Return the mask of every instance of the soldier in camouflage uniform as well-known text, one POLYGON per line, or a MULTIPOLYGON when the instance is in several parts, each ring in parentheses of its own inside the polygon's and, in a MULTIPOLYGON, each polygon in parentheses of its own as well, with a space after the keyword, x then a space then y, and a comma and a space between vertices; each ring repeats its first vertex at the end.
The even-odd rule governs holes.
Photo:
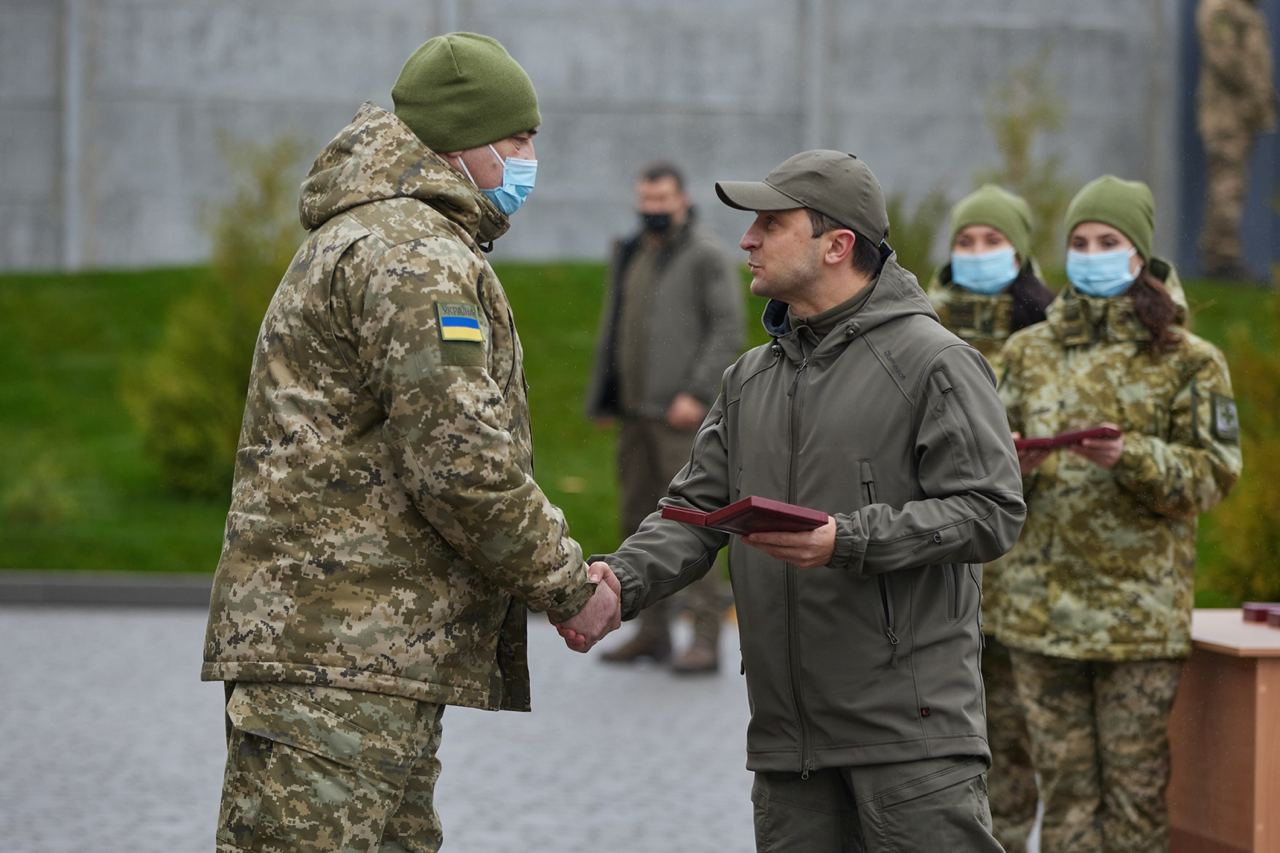
POLYGON ((532 477, 530 429, 520 343, 509 303, 480 246, 504 234, 511 214, 532 188, 533 133, 540 122, 534 88, 522 69, 493 39, 464 33, 431 39, 408 60, 393 92, 395 115, 368 102, 318 157, 302 188, 299 213, 309 234, 280 283, 262 325, 254 356, 223 549, 212 592, 202 678, 227 682, 228 755, 217 841, 218 851, 436 851, 442 839, 433 801, 443 705, 529 710, 525 625, 527 608, 545 612, 558 623, 587 625, 596 638, 618 622, 614 586, 592 583, 579 546, 532 477))
POLYGON ((1250 278, 1242 263, 1240 231, 1245 196, 1247 163, 1255 134, 1276 129, 1276 92, 1272 77, 1272 61, 1267 23, 1255 0, 1201 0, 1196 12, 1196 26, 1201 52, 1200 78, 1196 95, 1198 128, 1206 150, 1208 171, 1204 223, 1199 243, 1202 267, 1206 274, 1233 279, 1250 278))
MULTIPOLYGON (((985 355, 997 376, 1001 373, 1000 349, 1012 333, 1045 319, 1045 309, 1055 296, 1039 277, 1038 267, 1030 254, 1032 219, 1026 200, 990 183, 965 197, 953 208, 951 216, 951 260, 938 271, 928 287, 928 295, 943 325, 985 355)), ((993 833, 1006 850, 1024 850, 1036 816, 1038 795, 1023 710, 1016 691, 1009 652, 996 638, 995 621, 1001 611, 1000 559, 984 566, 982 609, 985 647, 980 661, 986 700, 988 738, 993 758, 988 781, 993 833)))
POLYGON ((1015 334, 1005 346, 1001 390, 1014 432, 1037 437, 1106 424, 1123 430, 1119 439, 1093 439, 1068 450, 1019 451, 1029 515, 1018 548, 1003 568, 999 640, 1010 647, 1018 689, 1024 703, 1044 808, 1041 844, 1044 852, 1093 850, 1142 851, 1166 849, 1168 829, 1163 793, 1170 774, 1166 724, 1190 641, 1196 519, 1229 492, 1241 469, 1236 413, 1226 361, 1218 348, 1185 330, 1185 303, 1172 266, 1152 255, 1153 201, 1147 186, 1106 176, 1084 187, 1067 210, 1069 286, 1048 310, 1048 321, 1015 334))

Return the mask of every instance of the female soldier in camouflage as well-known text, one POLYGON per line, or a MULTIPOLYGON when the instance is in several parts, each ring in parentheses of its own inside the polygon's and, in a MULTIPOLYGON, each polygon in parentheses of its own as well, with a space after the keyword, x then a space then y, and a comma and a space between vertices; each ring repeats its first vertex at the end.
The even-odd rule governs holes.
POLYGON ((1019 451, 1029 512, 1019 545, 1004 567, 998 637, 1008 647, 1027 720, 1044 808, 1042 851, 1161 850, 1167 847, 1167 817, 1163 796, 1169 773, 1166 725, 1184 659, 1189 654, 1196 518, 1223 498, 1240 474, 1238 427, 1226 361, 1218 348, 1185 330, 1185 300, 1172 265, 1152 256, 1154 202, 1147 185, 1106 176, 1086 185, 1067 208, 1069 286, 1049 308, 1047 322, 1015 334, 1005 345, 1002 393, 1014 432, 1039 437, 1102 424, 1119 429, 1120 438, 1088 440, 1064 450, 1019 451))
MULTIPOLYGON (((989 183, 962 199, 951 212, 951 260, 936 273, 927 292, 944 326, 984 354, 999 377, 1001 370, 1000 349, 1013 332, 1045 319, 1045 309, 1055 295, 1041 280, 1030 252, 1032 221, 1029 207, 1021 197, 989 183)), ((1001 560, 983 568, 983 619, 986 644, 982 659, 982 675, 985 684, 989 741, 993 765, 989 773, 989 797, 994 835, 1006 850, 1023 850, 1036 816, 1037 792, 1024 717, 1016 692, 1008 650, 995 639, 995 620, 999 614, 1001 560)))

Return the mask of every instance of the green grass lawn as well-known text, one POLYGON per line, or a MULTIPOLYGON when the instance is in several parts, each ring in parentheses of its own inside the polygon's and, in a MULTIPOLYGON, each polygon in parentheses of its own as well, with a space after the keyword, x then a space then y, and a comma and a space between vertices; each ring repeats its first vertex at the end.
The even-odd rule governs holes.
MULTIPOLYGON (((168 495, 120 396, 121 381, 159 341, 168 310, 205 275, 199 268, 137 272, 0 276, 0 546, 0 568, 171 571, 209 571, 217 563, 226 499, 190 500, 168 495)), ((583 397, 604 288, 604 268, 599 263, 501 264, 498 270, 513 304, 525 349, 531 391, 538 480, 569 518, 573 531, 588 551, 610 549, 617 541, 616 498, 612 433, 585 419, 583 397)), ((1247 323, 1270 293, 1194 281, 1186 283, 1198 333, 1224 346, 1229 328, 1247 323)), ((757 321, 763 304, 754 298, 747 314, 752 342, 765 339, 757 321)), ((1206 545, 1201 562, 1216 559, 1206 545)))

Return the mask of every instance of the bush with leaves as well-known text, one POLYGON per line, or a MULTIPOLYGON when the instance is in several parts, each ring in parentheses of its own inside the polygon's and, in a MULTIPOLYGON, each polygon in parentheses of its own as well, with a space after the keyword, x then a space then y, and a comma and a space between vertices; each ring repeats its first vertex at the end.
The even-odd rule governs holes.
POLYGON ((1205 568, 1199 584, 1226 599, 1221 605, 1234 605, 1246 600, 1280 601, 1280 527, 1275 520, 1280 517, 1280 393, 1280 353, 1257 346, 1256 340, 1280 340, 1280 299, 1272 298, 1258 320, 1259 327, 1252 331, 1241 326, 1233 330, 1230 341, 1234 390, 1240 404, 1241 438, 1244 466, 1242 477, 1233 492, 1214 513, 1213 539, 1218 547, 1219 560, 1205 568))
POLYGON ((296 205, 300 148, 293 140, 283 139, 269 145, 227 143, 224 147, 235 185, 232 197, 215 211, 210 220, 212 251, 209 278, 171 311, 160 346, 127 376, 123 384, 125 399, 167 487, 184 495, 220 496, 229 490, 254 344, 263 313, 301 238, 296 205))
POLYGON ((935 189, 925 196, 913 210, 909 213, 905 196, 900 193, 893 194, 885 200, 891 228, 888 241, 897 253, 899 264, 917 276, 921 286, 926 286, 932 275, 935 265, 932 255, 932 245, 950 209, 950 202, 941 191, 935 189))
POLYGON ((995 183, 1023 197, 1030 207, 1033 214, 1032 255, 1043 264, 1052 262, 1061 252, 1065 237, 1060 233, 1066 209, 1072 194, 1070 182, 1061 175, 1061 156, 1053 152, 1037 158, 1035 148, 1041 134, 1052 135, 1062 130, 1064 108, 1047 74, 1048 54, 1043 52, 1033 60, 1014 69, 1007 80, 992 91, 987 98, 987 119, 1002 161, 1000 168, 975 175, 976 184, 995 183))

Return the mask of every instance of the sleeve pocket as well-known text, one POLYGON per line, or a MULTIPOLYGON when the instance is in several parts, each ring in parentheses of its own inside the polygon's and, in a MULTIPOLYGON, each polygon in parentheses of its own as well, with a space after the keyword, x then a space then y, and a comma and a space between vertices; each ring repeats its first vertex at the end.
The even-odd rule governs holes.
POLYGON ((970 483, 986 478, 987 473, 972 430, 964 411, 964 402, 960 397, 961 391, 954 386, 944 372, 939 370, 930 375, 930 384, 935 398, 929 414, 936 418, 946 437, 955 474, 960 480, 970 483))

